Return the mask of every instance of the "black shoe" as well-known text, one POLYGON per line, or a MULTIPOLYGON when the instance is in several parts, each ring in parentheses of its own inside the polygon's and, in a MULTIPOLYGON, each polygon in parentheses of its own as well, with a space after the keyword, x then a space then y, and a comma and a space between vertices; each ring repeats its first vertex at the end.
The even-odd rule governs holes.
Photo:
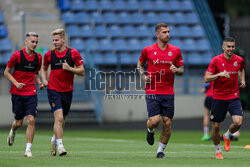
POLYGON ((230 139, 230 141, 238 141, 238 137, 236 136, 231 136, 230 139))
POLYGON ((162 152, 158 152, 156 158, 166 158, 164 153, 162 152))
POLYGON ((149 145, 153 145, 154 143, 154 132, 148 132, 148 129, 147 131, 147 141, 149 145))

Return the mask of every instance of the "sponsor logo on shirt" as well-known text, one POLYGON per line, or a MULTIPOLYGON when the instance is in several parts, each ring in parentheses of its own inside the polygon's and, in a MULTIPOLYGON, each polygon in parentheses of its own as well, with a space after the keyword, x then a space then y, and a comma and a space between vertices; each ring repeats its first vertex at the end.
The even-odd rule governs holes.
POLYGON ((24 68, 28 68, 33 69, 36 67, 31 66, 31 64, 30 62, 28 66, 24 66, 24 68))

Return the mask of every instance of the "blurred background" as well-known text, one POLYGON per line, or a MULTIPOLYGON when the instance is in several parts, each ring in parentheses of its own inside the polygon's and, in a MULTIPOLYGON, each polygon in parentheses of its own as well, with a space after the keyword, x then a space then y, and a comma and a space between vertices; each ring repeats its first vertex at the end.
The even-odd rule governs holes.
MULTIPOLYGON (((113 93, 118 95, 143 94, 143 88, 138 92, 134 83, 127 82, 130 72, 135 72, 136 65, 143 48, 156 42, 154 28, 157 23, 162 22, 169 24, 171 38, 169 43, 178 46, 181 50, 185 65, 185 74, 175 78, 175 117, 173 128, 180 129, 202 129, 203 101, 205 96, 201 91, 204 84, 204 74, 213 56, 221 54, 222 39, 226 36, 233 36, 236 40, 236 53, 245 59, 247 88, 241 91, 240 96, 247 119, 250 108, 249 96, 249 61, 250 49, 249 45, 250 29, 250 0, 222 0, 218 1, 210 0, 42 0, 0 0, 0 104, 1 108, 0 127, 9 127, 13 117, 9 90, 10 84, 3 76, 4 69, 13 52, 20 49, 24 46, 24 39, 26 32, 33 31, 39 33, 39 44, 36 50, 43 55, 50 49, 53 49, 50 33, 57 28, 65 28, 67 35, 67 45, 77 49, 83 58, 86 71, 86 77, 76 77, 73 101, 70 114, 67 123, 68 127, 75 128, 145 128, 145 121, 147 117, 145 98, 135 99, 104 99, 104 91, 88 91, 93 83, 88 81, 93 74, 91 69, 96 69, 95 73, 99 72, 122 71, 127 73, 123 75, 121 80, 129 89, 116 89, 113 93)), ((38 91, 39 106, 36 122, 38 128, 46 128, 52 124, 53 120, 47 98, 46 90, 38 91)), ((113 78, 108 82, 103 72, 95 83, 107 82, 116 86, 118 81, 113 78)), ((135 81, 141 80, 134 76, 135 81)), ((250 129, 245 123, 244 128, 250 129)))

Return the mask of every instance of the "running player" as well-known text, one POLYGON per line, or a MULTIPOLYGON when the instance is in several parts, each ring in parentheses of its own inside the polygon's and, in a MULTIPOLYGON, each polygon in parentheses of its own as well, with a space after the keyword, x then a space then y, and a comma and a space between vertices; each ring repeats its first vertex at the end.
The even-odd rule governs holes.
POLYGON ((164 150, 168 142, 171 135, 171 125, 174 114, 174 78, 175 74, 182 75, 184 71, 184 63, 182 57, 181 52, 179 48, 168 43, 170 38, 170 31, 168 25, 164 23, 160 23, 156 25, 155 30, 157 38, 157 43, 150 46, 144 48, 138 61, 137 68, 142 78, 146 83, 146 100, 148 113, 147 130, 147 141, 149 145, 154 145, 154 133, 155 129, 159 124, 162 117, 162 133, 161 131, 159 146, 157 152, 157 158, 165 158, 164 150), (148 61, 147 70, 147 75, 144 74, 144 66, 148 61))
POLYGON ((26 148, 24 156, 27 157, 32 157, 31 148, 33 141, 35 129, 35 118, 37 111, 37 90, 35 84, 35 80, 41 90, 44 86, 40 80, 38 72, 41 68, 42 56, 34 51, 38 43, 38 35, 34 32, 30 32, 26 34, 25 43, 25 47, 21 50, 15 52, 11 57, 7 64, 6 68, 4 72, 4 76, 11 82, 11 89, 10 89, 12 104, 12 110, 15 115, 15 119, 13 123, 9 134, 7 140, 8 145, 12 146, 14 142, 15 134, 17 129, 22 126, 24 117, 27 116, 26 142, 26 148), (14 68, 13 74, 10 72, 14 68))
POLYGON ((235 46, 235 40, 231 37, 226 37, 223 41, 222 49, 224 50, 224 53, 214 57, 211 62, 208 68, 207 72, 205 76, 205 82, 210 82, 214 81, 213 98, 214 100, 212 105, 211 114, 210 118, 213 123, 212 134, 214 143, 216 150, 216 159, 223 159, 220 147, 220 128, 221 122, 223 122, 225 118, 228 110, 231 115, 233 122, 230 126, 227 132, 223 134, 224 142, 224 147, 225 151, 230 151, 230 136, 234 133, 239 130, 242 124, 243 117, 243 113, 239 96, 239 87, 244 89, 246 85, 245 80, 244 59, 234 54, 235 46), (238 75, 240 79, 240 86, 238 86, 238 75))

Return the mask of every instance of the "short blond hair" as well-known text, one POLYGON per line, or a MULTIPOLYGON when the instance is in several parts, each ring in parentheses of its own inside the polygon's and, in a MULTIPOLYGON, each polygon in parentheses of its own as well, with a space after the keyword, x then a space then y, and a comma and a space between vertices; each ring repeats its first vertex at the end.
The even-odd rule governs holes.
POLYGON ((59 37, 65 38, 65 30, 60 28, 61 29, 55 29, 54 32, 53 30, 51 34, 52 36, 59 35, 61 36, 59 37))

